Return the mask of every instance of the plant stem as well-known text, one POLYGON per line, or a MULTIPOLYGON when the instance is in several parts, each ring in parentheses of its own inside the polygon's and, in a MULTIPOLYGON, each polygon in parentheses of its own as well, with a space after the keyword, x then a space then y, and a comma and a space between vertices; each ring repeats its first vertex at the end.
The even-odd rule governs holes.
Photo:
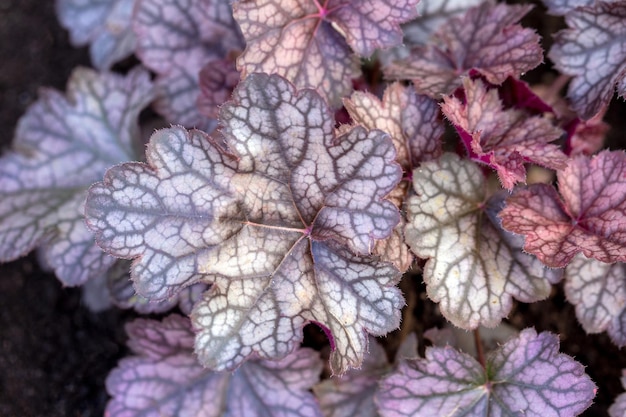
POLYGON ((485 369, 486 365, 483 348, 482 341, 481 341, 479 329, 475 329, 473 332, 474 336, 474 340, 477 354, 477 358, 482 367, 485 369))

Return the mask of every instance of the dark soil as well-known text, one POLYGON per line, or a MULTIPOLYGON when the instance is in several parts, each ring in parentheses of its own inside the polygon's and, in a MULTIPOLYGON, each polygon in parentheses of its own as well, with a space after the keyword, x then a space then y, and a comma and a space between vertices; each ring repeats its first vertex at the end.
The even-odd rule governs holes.
MULTIPOLYGON (((102 416, 107 399, 104 383, 107 373, 125 353, 123 325, 133 314, 116 310, 95 314, 83 307, 79 289, 63 288, 53 275, 44 272, 38 267, 34 255, 0 266, 0 415, 8 417, 102 416)), ((90 64, 86 50, 71 48, 66 32, 56 22, 52 0, 0 0, 0 116, 1 148, 9 147, 18 118, 36 98, 38 87, 47 86, 62 90, 74 66, 90 64)), ((626 368, 626 355, 612 344, 606 334, 586 336, 576 320, 573 308, 564 300, 562 289, 558 286, 549 300, 529 305, 518 304, 510 316, 510 323, 519 329, 533 325, 538 331, 548 330, 560 334, 563 352, 573 356, 587 366, 587 371, 599 387, 596 403, 583 416, 608 416, 606 411, 616 395, 623 391, 619 381, 622 368, 626 368)), ((420 285, 411 285, 404 282, 403 288, 417 287, 420 292, 413 312, 415 327, 419 334, 429 326, 444 323, 433 304, 426 301, 420 285)), ((611 148, 625 148, 626 114, 623 102, 613 104, 606 118, 613 126, 609 141, 611 148)), ((557 23, 551 18, 538 23, 537 28, 557 23)))

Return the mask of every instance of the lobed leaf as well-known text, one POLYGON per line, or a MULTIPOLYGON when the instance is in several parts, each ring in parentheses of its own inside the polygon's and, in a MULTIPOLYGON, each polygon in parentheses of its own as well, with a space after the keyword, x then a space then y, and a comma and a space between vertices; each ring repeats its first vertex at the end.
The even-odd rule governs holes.
POLYGON ((236 68, 234 60, 230 58, 224 58, 211 61, 206 64, 199 73, 199 80, 200 94, 197 100, 197 107, 200 113, 212 119, 218 119, 218 108, 229 99, 234 89, 239 81, 239 74, 236 68))
POLYGON ((567 164, 567 158, 557 145, 548 143, 560 138, 562 130, 553 125, 549 119, 538 116, 530 116, 524 111, 516 109, 504 109, 496 89, 489 90, 480 79, 472 80, 466 77, 463 81, 465 101, 453 96, 444 97, 444 101, 441 107, 444 114, 454 125, 465 145, 471 159, 487 165, 496 170, 504 188, 511 190, 517 182, 526 182, 526 170, 523 163, 531 162, 554 169, 564 169, 567 164))
POLYGON ((568 27, 555 35, 555 41, 548 55, 562 73, 572 76, 567 95, 573 108, 584 119, 590 119, 608 105, 616 88, 620 97, 626 98, 626 5, 621 2, 597 2, 594 6, 578 8, 564 16, 568 27))
POLYGON ((224 416, 259 417, 264 416, 307 417, 321 417, 321 412, 309 390, 319 379, 322 364, 316 352, 309 349, 301 349, 277 362, 256 360, 248 362, 233 373, 220 373, 205 369, 198 363, 193 351, 194 337, 189 320, 177 315, 170 315, 161 322, 144 319, 133 320, 126 328, 130 338, 128 345, 136 355, 123 359, 109 375, 106 382, 108 392, 113 397, 107 406, 106 415, 116 416, 159 417, 164 415, 218 417, 224 416))
POLYGON ((403 0, 392 2, 381 0, 313 0, 240 0, 234 4, 234 15, 246 39, 247 47, 238 60, 238 68, 242 73, 242 78, 253 72, 275 73, 283 76, 300 88, 307 87, 315 88, 334 106, 340 105, 340 101, 352 91, 352 79, 360 75, 359 60, 350 49, 362 56, 370 56, 376 48, 386 48, 402 42, 402 34, 399 24, 417 16, 416 6, 419 0, 403 0))
MULTIPOLYGON (((382 101, 370 93, 358 91, 354 93, 350 99, 344 99, 344 104, 353 121, 369 129, 380 129, 390 134, 397 152, 396 160, 402 167, 406 173, 410 173, 420 162, 438 157, 442 151, 442 138, 444 130, 443 124, 439 117, 439 110, 435 101, 425 96, 416 94, 414 89, 396 83, 386 88, 382 101)), ((410 266, 412 258, 404 241, 402 230, 405 222, 401 221, 391 238, 377 242, 375 253, 381 255, 383 259, 393 262, 401 271, 406 271, 410 266)), ((403 181, 390 193, 390 198, 398 207, 402 207, 407 191, 407 184, 403 181)))
POLYGON ((517 77, 543 63, 543 53, 539 43, 539 37, 533 30, 523 28, 517 22, 531 10, 531 5, 513 5, 484 3, 470 9, 462 16, 453 18, 435 32, 427 45, 414 48, 409 57, 391 64, 385 68, 385 76, 394 79, 411 79, 419 93, 426 94, 437 99, 442 95, 448 95, 461 85, 461 76, 469 74, 470 70, 476 70, 486 78, 490 83, 498 85, 505 81, 508 76, 517 77))
POLYGON ((579 254, 565 268, 565 291, 568 301, 575 306, 577 318, 587 333, 596 333, 607 331, 614 343, 621 347, 626 345, 626 336, 620 324, 626 314, 626 266, 622 263, 607 264, 593 259, 585 258, 579 254))
POLYGON ((56 11, 59 21, 70 32, 70 40, 74 46, 82 46, 90 44, 90 54, 92 63, 97 69, 104 70, 110 69, 115 63, 133 54, 136 42, 135 36, 131 29, 131 17, 136 0, 56 0, 56 11))
POLYGON ((380 390, 375 399, 382 417, 397 417, 408 416, 417 417, 438 415, 483 417, 492 416, 567 417, 578 415, 591 405, 597 388, 584 372, 583 366, 567 355, 558 352, 559 344, 557 336, 546 332, 538 334, 532 329, 525 329, 520 335, 489 354, 484 368, 473 358, 450 347, 427 347, 425 358, 401 363, 398 371, 382 380, 380 390))
POLYGON ((406 241, 417 256, 427 259, 423 275, 429 299, 439 303, 442 314, 455 325, 467 329, 474 329, 481 325, 494 328, 510 311, 513 298, 526 302, 533 302, 547 297, 550 292, 550 285, 559 281, 561 272, 547 269, 535 258, 521 252, 521 239, 503 230, 496 216, 502 204, 502 193, 488 199, 486 191, 486 181, 476 164, 467 160, 462 160, 455 154, 446 153, 439 160, 423 162, 413 173, 413 185, 417 195, 409 198, 406 205, 408 222, 405 232, 406 241))
POLYGON ((512 232, 525 236, 524 250, 535 255, 546 265, 557 268, 566 266, 577 252, 581 252, 587 257, 610 263, 626 260, 626 187, 626 154, 621 151, 604 151, 593 157, 579 156, 572 158, 567 168, 557 173, 560 196, 551 185, 537 184, 518 190, 507 199, 506 206, 500 214, 504 228, 512 232))
POLYGON ((101 177, 106 168, 123 161, 138 159, 140 142, 137 118, 141 110, 153 99, 153 87, 146 71, 133 70, 125 78, 111 73, 99 74, 86 68, 78 68, 68 82, 67 97, 53 90, 43 90, 39 99, 19 121, 12 150, 0 158, 0 261, 9 261, 24 255, 36 247, 42 247, 47 262, 65 285, 81 285, 90 278, 101 276, 115 261, 94 245, 92 235, 84 225, 83 208, 87 187, 101 177))
POLYGON ((233 19, 230 0, 200 0, 191 2, 180 0, 139 0, 133 19, 133 28, 137 36, 137 54, 142 63, 158 75, 155 81, 159 92, 155 106, 156 111, 169 122, 211 131, 215 126, 215 120, 205 118, 196 107, 196 103, 199 97, 199 74, 204 65, 211 61, 226 58, 229 52, 241 50, 243 46, 243 39, 233 19))
POLYGON ((372 260, 369 256, 376 240, 387 238, 400 219, 397 207, 383 198, 397 185, 401 175, 391 140, 383 132, 354 126, 335 138, 332 117, 322 98, 310 89, 298 92, 282 77, 255 73, 238 85, 231 102, 221 107, 224 140, 234 155, 227 154, 216 141, 197 131, 188 132, 179 127, 158 131, 147 146, 147 164, 124 164, 108 171, 104 181, 92 187, 86 208, 87 218, 99 245, 117 257, 136 258, 132 274, 139 294, 154 299, 169 297, 185 286, 200 281, 214 284, 192 314, 197 333, 196 348, 202 364, 219 369, 235 369, 246 357, 257 354, 264 358, 280 358, 293 351, 302 337, 302 326, 309 321, 325 327, 335 349, 331 357, 331 368, 338 373, 359 365, 367 345, 366 332, 379 336, 397 327, 403 299, 395 286, 400 274, 392 265, 372 260))

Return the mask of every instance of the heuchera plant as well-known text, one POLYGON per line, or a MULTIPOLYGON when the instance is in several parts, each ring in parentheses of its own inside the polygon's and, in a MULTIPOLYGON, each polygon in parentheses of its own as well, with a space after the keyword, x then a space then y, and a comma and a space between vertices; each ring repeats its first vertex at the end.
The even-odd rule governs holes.
MULTIPOLYGON (((545 61, 538 34, 518 23, 533 7, 483 1, 425 0, 100 0, 57 0, 58 17, 77 46, 89 45, 94 69, 78 68, 72 75, 65 94, 46 89, 19 122, 12 149, 0 158, 0 261, 11 261, 35 249, 66 286, 82 286, 94 309, 109 305, 162 314, 161 319, 138 318, 126 327, 132 356, 122 360, 107 378, 108 416, 577 416, 591 405, 597 389, 580 363, 559 351, 558 336, 525 328, 484 354, 480 326, 495 328, 510 314, 514 300, 529 303, 545 299, 560 280, 583 328, 589 333, 607 332, 618 347, 626 345, 626 153, 602 149, 603 115, 614 94, 626 95, 626 1, 544 0, 549 13, 563 15, 567 28, 557 33, 547 56, 569 84, 566 97, 543 95, 541 86, 530 86, 519 78, 545 61), (452 325, 475 333, 476 355, 469 354, 454 338, 435 338, 420 358, 410 319, 400 323, 405 297, 398 287, 401 280, 423 279, 428 297, 452 325), (301 348, 306 324, 318 326, 328 338, 326 349, 301 348), (163 125, 146 140, 138 115, 150 105, 163 125), (402 342, 393 360, 377 339, 399 328, 402 342), (542 183, 530 183, 528 173, 540 166, 550 173, 542 183), (134 53, 139 63, 115 65, 134 53)), ((626 402, 622 394, 608 411, 612 417, 624 417, 626 402)))

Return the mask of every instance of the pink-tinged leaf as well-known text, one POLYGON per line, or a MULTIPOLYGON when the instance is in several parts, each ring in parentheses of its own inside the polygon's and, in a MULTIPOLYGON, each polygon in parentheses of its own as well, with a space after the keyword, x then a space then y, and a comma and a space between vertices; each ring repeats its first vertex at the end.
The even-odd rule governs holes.
POLYGON ((199 78, 200 94, 196 103, 200 113, 212 119, 217 119, 218 115, 218 107, 225 103, 230 97, 234 89, 240 80, 239 73, 236 68, 234 59, 225 58, 211 61, 206 64, 200 72, 199 78))
POLYGON ((42 246, 46 261, 65 285, 80 285, 90 278, 100 276, 114 261, 94 245, 92 235, 84 225, 83 206, 87 187, 100 178, 108 167, 120 162, 137 159, 141 147, 137 119, 139 113, 153 98, 153 89, 147 72, 139 70, 132 71, 125 77, 112 74, 100 74, 82 67, 73 73, 68 83, 67 97, 54 90, 44 90, 38 100, 19 121, 12 149, 0 159, 0 260, 5 261, 16 259, 38 246, 42 246))
MULTIPOLYGON (((380 129, 390 134, 397 152, 397 161, 403 168, 406 173, 410 173, 420 162, 436 158, 442 153, 442 139, 444 128, 442 121, 439 117, 439 109, 435 101, 426 96, 416 94, 413 88, 403 86, 396 82, 386 89, 382 101, 372 94, 365 92, 355 92, 350 99, 345 99, 344 104, 354 122, 370 129, 380 129)), ((381 255, 382 259, 393 262, 401 271, 406 271, 410 265, 412 259, 404 243, 402 231, 398 229, 389 239, 377 243, 375 253, 381 255)), ((408 186, 402 183, 391 193, 390 197, 398 207, 402 207, 408 186)))
POLYGON ((607 264, 593 259, 585 258, 579 254, 570 262, 565 271, 565 291, 568 301, 576 307, 576 316, 587 333, 597 333, 606 331, 617 345, 624 346, 626 339, 626 334, 621 333, 620 320, 626 309, 626 265, 622 263, 607 264))
POLYGON ((114 397, 107 405, 106 415, 113 417, 201 416, 206 417, 262 417, 273 416, 296 417, 321 417, 321 411, 309 389, 319 380, 322 364, 317 353, 309 349, 301 349, 279 361, 251 360, 232 373, 218 373, 202 367, 193 353, 194 337, 189 320, 180 316, 172 315, 165 318, 162 322, 140 319, 131 322, 126 328, 130 338, 128 345, 136 355, 123 359, 109 375, 106 382, 108 392, 114 397))
POLYGON ((344 104, 355 123, 360 124, 369 129, 380 129, 390 134, 397 152, 397 162, 402 166, 404 170, 410 172, 423 161, 435 159, 442 154, 442 139, 444 128, 442 121, 439 117, 439 109, 435 101, 426 96, 418 95, 413 88, 404 86, 399 83, 395 83, 386 88, 382 101, 370 93, 358 91, 353 94, 350 99, 345 99, 344 104))
POLYGON ((335 349, 331 357, 332 370, 339 373, 359 365, 367 346, 367 333, 382 335, 397 327, 403 298, 395 286, 401 274, 391 265, 373 260, 369 255, 376 241, 388 237, 400 219, 398 208, 384 198, 400 181, 401 169, 395 162, 395 148, 386 133, 356 126, 335 137, 333 118, 323 99, 311 89, 297 92, 291 83, 276 75, 255 74, 246 78, 235 90, 232 101, 221 107, 224 140, 235 156, 227 154, 212 139, 198 131, 188 132, 178 127, 155 132, 147 148, 147 164, 125 164, 109 170, 104 181, 91 188, 86 207, 87 220, 102 248, 119 257, 136 258, 132 274, 139 294, 154 299, 169 297, 185 286, 200 281, 214 284, 192 312, 198 335, 195 347, 203 364, 220 369, 234 369, 246 358, 255 354, 265 358, 281 358, 294 349, 302 337, 302 326, 312 321, 326 328, 335 349))
POLYGON ((474 329, 479 326, 494 327, 509 313, 514 298, 524 302, 533 302, 546 298, 550 292, 551 284, 558 282, 561 276, 560 271, 547 269, 534 257, 521 252, 522 239, 503 230, 496 216, 501 206, 502 194, 487 199, 486 180, 477 165, 471 161, 461 159, 455 154, 446 153, 439 160, 425 162, 413 172, 413 183, 416 195, 407 200, 407 216, 409 223, 405 230, 406 241, 417 256, 428 259, 424 268, 424 278, 429 298, 439 303, 442 314, 455 325, 467 329, 474 329))
POLYGON ((570 156, 583 155, 589 156, 595 154, 603 148, 607 132, 610 130, 610 126, 603 121, 604 112, 600 111, 597 115, 588 120, 582 120, 576 117, 573 121, 568 124, 566 128, 568 135, 567 146, 570 156))
POLYGON ((314 1, 274 0, 243 0, 234 4, 234 15, 241 28, 248 45, 236 63, 244 79, 248 74, 257 72, 274 73, 284 76, 300 88, 307 87, 316 88, 329 102, 332 106, 340 106, 342 98, 350 94, 352 90, 352 79, 360 76, 359 59, 352 52, 345 39, 332 26, 331 22, 322 17, 321 11, 314 1))
POLYGON ((539 37, 533 30, 523 28, 517 22, 533 7, 529 5, 518 5, 512 6, 504 4, 492 5, 486 2, 469 10, 462 16, 453 18, 433 34, 429 43, 425 46, 419 46, 413 49, 409 58, 398 61, 384 68, 386 76, 393 79, 411 79, 419 92, 438 99, 442 95, 448 95, 461 85, 461 75, 467 75, 472 70, 476 70, 486 78, 490 83, 498 85, 505 81, 508 76, 518 77, 523 73, 532 69, 543 62, 543 52, 539 44, 539 37))
POLYGON ((70 33, 71 42, 75 46, 82 46, 90 44, 90 54, 93 65, 100 70, 108 69, 115 63, 129 56, 133 53, 136 43, 135 36, 131 29, 131 17, 136 0, 56 0, 56 11, 60 22, 70 33))
POLYGON ((557 173, 560 196, 552 186, 541 184, 532 185, 527 188, 518 190, 508 199, 505 207, 500 214, 503 226, 511 232, 525 236, 524 250, 537 256, 542 262, 551 267, 558 268, 566 266, 577 252, 581 252, 587 257, 610 263, 618 261, 626 261, 626 154, 621 151, 604 151, 593 157, 578 156, 572 159, 566 169, 557 173))
POLYGON ((549 53, 550 58, 561 72, 573 76, 569 86, 567 95, 575 111, 584 119, 590 119, 608 105, 616 88, 619 96, 626 97, 626 4, 619 2, 612 3, 598 2, 595 6, 576 9, 565 16, 568 28, 556 34, 554 43, 549 53))
POLYGON ((137 54, 143 64, 157 74, 156 82, 159 93, 154 108, 169 122, 211 131, 215 126, 215 121, 201 114, 195 106, 199 96, 199 74, 204 65, 211 61, 225 58, 232 51, 237 51, 243 49, 243 39, 232 16, 232 9, 229 0, 200 0, 191 2, 180 0, 139 0, 133 19, 133 28, 137 36, 137 54))
MULTIPOLYGON (((626 413, 626 392, 618 396, 608 410, 610 417, 623 417, 626 413)), ((622 375, 621 382, 623 387, 626 388, 626 370, 622 370, 622 375)))
POLYGON ((525 329, 520 335, 489 354, 486 359, 486 370, 473 357, 449 347, 427 347, 425 358, 403 363, 396 372, 381 381, 381 388, 375 399, 382 417, 483 416, 571 417, 577 416, 590 406, 595 395, 596 387, 584 370, 582 365, 569 356, 558 352, 559 344, 557 335, 546 332, 538 334, 532 329, 525 329))
POLYGON ((553 125, 549 119, 539 116, 531 116, 524 111, 516 109, 504 109, 496 89, 489 90, 480 79, 472 80, 466 77, 463 81, 465 102, 453 96, 445 97, 441 107, 444 114, 454 125, 465 145, 471 159, 489 166, 496 170, 504 188, 511 190, 517 182, 526 182, 526 170, 523 163, 530 162, 554 169, 566 168, 567 158, 557 145, 548 143, 560 138, 562 130, 553 125))

